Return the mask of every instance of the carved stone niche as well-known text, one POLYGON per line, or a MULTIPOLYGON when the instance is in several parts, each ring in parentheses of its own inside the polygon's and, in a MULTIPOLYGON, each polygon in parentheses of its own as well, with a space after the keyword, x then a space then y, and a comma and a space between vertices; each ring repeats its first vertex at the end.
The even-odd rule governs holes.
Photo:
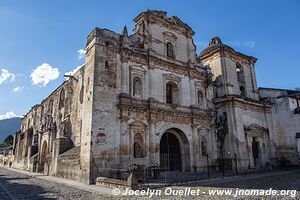
POLYGON ((145 75, 146 71, 143 67, 142 65, 132 65, 129 67, 130 75, 130 92, 131 96, 132 96, 136 97, 141 98, 144 96, 145 86, 145 75))
POLYGON ((208 140, 209 128, 207 127, 202 126, 197 129, 197 134, 198 138, 197 147, 195 148, 199 149, 199 154, 200 158, 202 158, 206 156, 208 152, 208 140))
POLYGON ((197 106, 203 109, 207 108, 207 95, 206 91, 207 87, 204 81, 196 81, 194 86, 195 88, 195 95, 196 101, 195 101, 197 106))
POLYGON ((129 136, 130 140, 131 152, 134 158, 144 158, 146 155, 146 129, 147 125, 140 121, 136 121, 132 123, 129 126, 130 131, 129 132, 130 135, 129 136))

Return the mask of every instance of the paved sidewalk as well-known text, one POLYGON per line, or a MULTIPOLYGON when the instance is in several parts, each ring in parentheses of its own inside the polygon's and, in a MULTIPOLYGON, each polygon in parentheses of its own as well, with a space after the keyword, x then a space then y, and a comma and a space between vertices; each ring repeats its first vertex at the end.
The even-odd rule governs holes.
POLYGON ((187 186, 185 185, 192 186, 210 186, 208 185, 213 184, 219 183, 221 184, 233 181, 245 180, 252 179, 268 177, 275 175, 283 175, 288 174, 291 172, 295 171, 300 173, 300 168, 298 167, 299 168, 287 169, 281 171, 277 170, 277 171, 255 173, 230 176, 220 177, 216 177, 208 179, 203 179, 194 181, 190 181, 174 183, 165 183, 164 184, 163 179, 161 183, 147 183, 143 186, 146 186, 158 188, 162 188, 166 186, 170 187, 181 186, 187 186))
POLYGON ((195 186, 207 186, 217 184, 225 184, 234 181, 238 182, 239 181, 251 180, 258 179, 258 178, 261 179, 270 177, 275 176, 284 176, 291 173, 292 172, 296 172, 300 174, 300 168, 294 168, 296 169, 292 169, 280 171, 276 171, 261 173, 256 174, 240 175, 233 176, 221 178, 216 178, 207 180, 203 180, 191 182, 184 183, 178 184, 177 185, 181 186, 185 186, 187 185, 192 187, 195 186))
POLYGON ((84 190, 90 192, 94 192, 108 195, 112 195, 112 189, 114 188, 110 188, 97 185, 90 185, 72 180, 67 179, 53 176, 48 176, 43 174, 25 171, 17 169, 0 166, 0 167, 13 171, 35 178, 56 183, 58 183, 75 188, 82 190, 84 190))
MULTIPOLYGON (((12 168, 4 167, 4 168, 24 174, 28 176, 44 180, 62 184, 90 192, 96 192, 104 194, 111 195, 112 193, 112 188, 96 185, 90 185, 72 180, 53 176, 49 176, 39 173, 30 172, 12 168)), ((267 172, 257 174, 241 175, 231 176, 222 178, 222 177, 196 181, 187 182, 172 184, 174 186, 185 186, 183 185, 197 186, 213 184, 218 183, 225 183, 234 180, 240 180, 251 179, 268 177, 274 175, 282 175, 290 173, 290 171, 299 171, 300 174, 300 168, 296 168, 291 170, 267 172)), ((163 187, 163 183, 161 186, 163 187)))

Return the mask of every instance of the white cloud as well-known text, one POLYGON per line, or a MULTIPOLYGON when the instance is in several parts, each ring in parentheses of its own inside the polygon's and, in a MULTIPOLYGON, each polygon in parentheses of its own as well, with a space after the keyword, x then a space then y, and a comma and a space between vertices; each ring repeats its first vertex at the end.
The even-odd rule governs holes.
POLYGON ((17 86, 19 87, 15 87, 12 91, 13 92, 21 92, 24 88, 24 86, 17 86))
POLYGON ((31 74, 32 83, 35 85, 37 85, 41 86, 46 87, 49 82, 58 78, 59 76, 59 72, 58 68, 55 68, 46 63, 43 63, 43 64, 39 66, 35 69, 33 71, 31 74))
POLYGON ((9 72, 9 70, 5 69, 1 69, 0 78, 0 85, 5 82, 8 81, 13 81, 15 80, 15 76, 14 74, 9 72))
POLYGON ((0 115, 0 120, 9 119, 17 117, 24 117, 22 115, 18 115, 11 111, 9 112, 4 113, 6 114, 0 115))
POLYGON ((66 72, 65 75, 73 75, 82 67, 84 66, 82 65, 78 66, 76 68, 69 72, 66 72))
POLYGON ((79 61, 80 60, 86 57, 85 56, 86 51, 83 49, 79 49, 78 51, 77 49, 78 57, 79 61))

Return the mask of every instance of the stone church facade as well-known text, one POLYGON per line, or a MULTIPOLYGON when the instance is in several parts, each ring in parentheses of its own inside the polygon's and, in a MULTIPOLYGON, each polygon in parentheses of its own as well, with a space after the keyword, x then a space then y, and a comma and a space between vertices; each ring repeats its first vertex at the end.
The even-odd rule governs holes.
MULTIPOLYGON (((202 172, 208 163, 217 163, 220 158, 228 160, 234 170, 233 157, 237 158, 237 166, 239 170, 263 168, 267 163, 276 165, 276 159, 278 158, 276 140, 277 129, 274 123, 274 105, 266 95, 262 99, 256 81, 255 64, 256 58, 245 55, 224 44, 216 37, 211 40, 209 45, 197 56, 193 36, 193 29, 176 17, 168 17, 165 11, 147 11, 139 14, 135 19, 135 27, 132 35, 129 35, 125 26, 121 34, 105 29, 95 28, 87 38, 85 65, 71 76, 48 97, 29 111, 22 120, 21 132, 14 137, 14 167, 72 179, 91 184, 98 176, 109 176, 110 172, 129 169, 133 164, 161 167, 169 171, 192 172, 202 172)), ((291 142, 286 146, 293 152, 297 152, 296 143, 291 142)), ((299 95, 293 95, 299 107, 299 95)), ((294 123, 295 129, 300 125, 294 123)))

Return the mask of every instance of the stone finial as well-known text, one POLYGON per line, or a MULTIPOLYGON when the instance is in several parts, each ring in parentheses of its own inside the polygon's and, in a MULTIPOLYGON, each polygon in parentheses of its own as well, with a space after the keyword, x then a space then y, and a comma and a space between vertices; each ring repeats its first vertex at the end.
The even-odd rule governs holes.
POLYGON ((128 31, 126 25, 123 27, 122 34, 123 35, 121 36, 128 37, 128 31))

